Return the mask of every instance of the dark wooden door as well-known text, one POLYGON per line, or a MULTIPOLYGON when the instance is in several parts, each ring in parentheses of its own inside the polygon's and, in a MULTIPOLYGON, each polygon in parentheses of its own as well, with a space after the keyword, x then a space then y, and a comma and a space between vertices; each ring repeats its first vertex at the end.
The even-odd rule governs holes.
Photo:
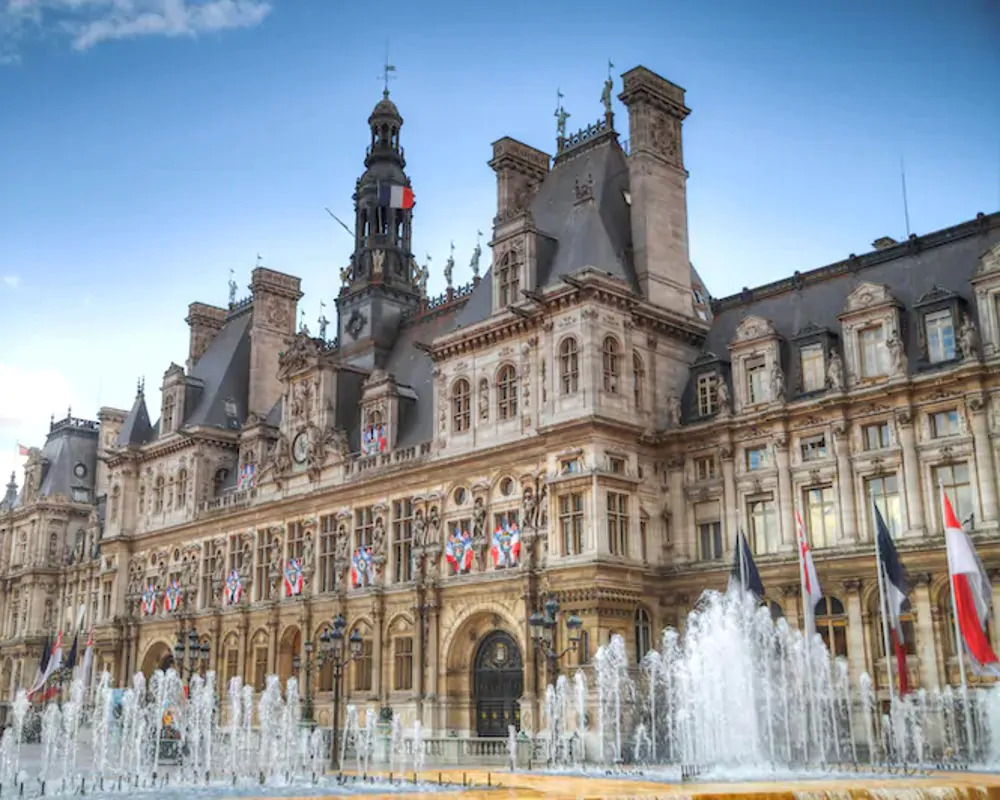
POLYGON ((500 737, 508 735, 508 726, 513 725, 518 731, 520 726, 519 699, 523 690, 523 667, 520 650, 511 636, 504 631, 494 631, 486 636, 480 644, 476 654, 474 684, 476 707, 476 721, 477 735, 483 737, 500 737))

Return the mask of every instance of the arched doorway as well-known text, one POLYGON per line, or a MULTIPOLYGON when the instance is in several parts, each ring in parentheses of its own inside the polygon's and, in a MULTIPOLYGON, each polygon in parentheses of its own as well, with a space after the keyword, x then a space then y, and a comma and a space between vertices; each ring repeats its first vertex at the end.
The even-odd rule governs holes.
POLYGON ((165 642, 159 641, 152 645, 147 651, 143 660, 141 670, 148 680, 156 670, 162 669, 166 669, 173 666, 173 654, 169 645, 165 642))
POLYGON ((507 632, 496 630, 484 637, 477 650, 475 661, 474 692, 476 707, 476 725, 477 735, 483 737, 500 737, 508 735, 508 726, 512 725, 519 730, 520 722, 519 700, 523 690, 523 668, 520 650, 512 637, 507 632))
MULTIPOLYGON (((298 627, 291 626, 285 630, 279 643, 277 672, 283 691, 287 684, 287 680, 294 675, 294 657, 300 653, 302 646, 302 636, 298 627)), ((300 693, 304 689, 300 687, 300 693)))

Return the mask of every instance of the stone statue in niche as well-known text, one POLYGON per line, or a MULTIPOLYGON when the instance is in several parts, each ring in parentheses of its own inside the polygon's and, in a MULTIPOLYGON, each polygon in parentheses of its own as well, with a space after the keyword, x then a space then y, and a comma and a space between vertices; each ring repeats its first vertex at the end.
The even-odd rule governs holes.
POLYGON ((52 599, 48 598, 45 601, 42 625, 46 631, 51 631, 55 626, 55 614, 54 603, 52 599))
POLYGON ((670 395, 666 401, 667 426, 670 428, 676 428, 680 426, 681 422, 681 416, 682 412, 680 399, 675 395, 670 395))
POLYGON ((473 537, 484 537, 486 532, 486 519, 487 513, 482 497, 475 499, 473 514, 473 537))
POLYGON ((372 547, 373 555, 378 556, 384 555, 385 535, 384 519, 380 516, 375 519, 372 535, 372 547))
POLYGON ((531 487, 527 486, 523 489, 522 496, 522 523, 525 528, 532 528, 536 527, 537 502, 531 487))
POLYGON ((717 380, 716 387, 716 399, 720 414, 724 416, 729 414, 731 410, 729 390, 726 382, 724 378, 720 376, 717 380))
POLYGON ((80 563, 83 559, 85 551, 85 533, 83 529, 81 529, 76 532, 74 548, 72 558, 72 563, 80 563))
POLYGON ((831 349, 829 359, 829 363, 827 369, 827 380, 830 388, 835 391, 839 391, 843 389, 844 381, 844 371, 842 358, 836 349, 831 349))
POLYGON ((304 571, 311 573, 314 563, 315 552, 313 534, 311 530, 306 532, 303 545, 302 567, 304 571))
POLYGON ((273 458, 274 469, 279 474, 283 474, 290 470, 292 466, 290 447, 287 439, 284 435, 280 435, 276 443, 273 458))
POLYGON ((420 548, 424 547, 426 543, 426 531, 427 527, 422 510, 418 510, 415 515, 413 523, 413 528, 412 533, 414 546, 420 548))
POLYGON ((479 386, 479 416, 482 421, 487 421, 489 417, 489 387, 487 379, 481 379, 479 386))
POLYGON ((961 323, 958 334, 959 345, 963 359, 968 361, 977 358, 978 340, 978 334, 976 326, 969 314, 963 314, 961 323))
POLYGON ((772 402, 782 402, 785 398, 785 377, 779 362, 775 361, 770 372, 770 385, 772 402))
POLYGON ((898 334, 894 331, 885 344, 889 358, 889 374, 893 376, 900 376, 907 374, 907 358, 905 352, 904 344, 898 334))

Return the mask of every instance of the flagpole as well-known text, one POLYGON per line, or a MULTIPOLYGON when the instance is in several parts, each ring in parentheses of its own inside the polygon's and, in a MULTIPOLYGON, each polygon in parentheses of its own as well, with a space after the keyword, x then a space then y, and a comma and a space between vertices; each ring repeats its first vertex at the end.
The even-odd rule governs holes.
POLYGON ((743 545, 743 538, 741 529, 737 528, 736 537, 736 544, 737 556, 739 560, 739 569, 741 588, 744 593, 747 593, 749 590, 746 565, 746 554, 743 545))
POLYGON ((890 702, 890 710, 895 704, 895 691, 891 666, 890 647, 890 641, 887 617, 888 612, 884 573, 878 541, 878 534, 876 530, 875 541, 875 549, 877 565, 877 571, 879 598, 879 604, 884 650, 886 661, 887 674, 890 702))
MULTIPOLYGON (((949 575, 948 582, 950 592, 955 640, 955 650, 958 661, 963 701, 966 731, 968 746, 968 758, 972 760, 974 745, 971 712, 969 705, 967 678, 964 660, 965 647, 961 632, 957 611, 956 597, 954 585, 954 574, 950 551, 947 545, 947 535, 945 531, 946 541, 946 553, 949 575)), ((944 518, 944 498, 946 497, 943 484, 939 484, 940 499, 940 506, 942 510, 942 521, 944 518)))
MULTIPOLYGON (((806 587, 806 568, 803 549, 804 529, 800 532, 799 519, 797 505, 793 503, 793 511, 796 530, 796 549, 798 554, 800 577, 800 590, 803 608, 803 632, 804 646, 803 651, 806 687, 810 699, 804 704, 809 718, 807 722, 816 734, 816 716, 811 705, 813 699, 812 684, 811 656, 812 636, 815 631, 812 616, 811 600, 806 587)), ((803 756, 808 757, 808 738, 805 739, 806 752, 803 756)))

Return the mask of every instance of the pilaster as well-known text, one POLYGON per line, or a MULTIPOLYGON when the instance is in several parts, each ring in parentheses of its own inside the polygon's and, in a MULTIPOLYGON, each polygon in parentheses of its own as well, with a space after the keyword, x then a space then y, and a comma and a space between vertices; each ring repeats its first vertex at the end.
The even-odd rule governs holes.
POLYGON ((969 397, 967 404, 971 420, 980 499, 982 510, 982 522, 991 527, 996 526, 998 509, 997 504, 996 475, 992 445, 989 436, 987 414, 987 404, 981 396, 969 397))
POLYGON ((856 578, 844 580, 842 585, 845 593, 848 622, 847 636, 849 677, 852 686, 857 686, 861 676, 866 670, 861 590, 862 584, 860 580, 856 578))
POLYGON ((850 443, 847 424, 842 422, 833 426, 834 445, 836 453, 838 476, 838 494, 840 501, 842 520, 840 535, 840 541, 848 543, 854 543, 858 540, 856 508, 852 475, 850 461, 850 443))
POLYGON ((725 444, 720 449, 721 468, 723 476, 723 500, 724 506, 723 515, 724 519, 723 544, 725 553, 730 553, 734 548, 735 537, 739 522, 734 469, 734 456, 732 444, 725 444))
POLYGON ((912 410, 906 409, 898 412, 896 416, 903 461, 905 496, 908 518, 908 528, 904 536, 913 537, 922 535, 925 529, 922 484, 920 477, 919 462, 916 446, 915 428, 912 410))
POLYGON ((777 500, 777 516, 782 550, 789 551, 794 550, 795 542, 794 529, 794 512, 796 505, 791 483, 791 476, 789 466, 788 436, 783 432, 776 435, 774 441, 775 461, 777 472, 778 495, 777 500))
POLYGON ((937 690, 940 686, 940 676, 938 670, 936 641, 929 589, 931 577, 928 573, 919 573, 914 576, 913 605, 915 616, 916 643, 921 665, 921 687, 928 690, 937 690))

